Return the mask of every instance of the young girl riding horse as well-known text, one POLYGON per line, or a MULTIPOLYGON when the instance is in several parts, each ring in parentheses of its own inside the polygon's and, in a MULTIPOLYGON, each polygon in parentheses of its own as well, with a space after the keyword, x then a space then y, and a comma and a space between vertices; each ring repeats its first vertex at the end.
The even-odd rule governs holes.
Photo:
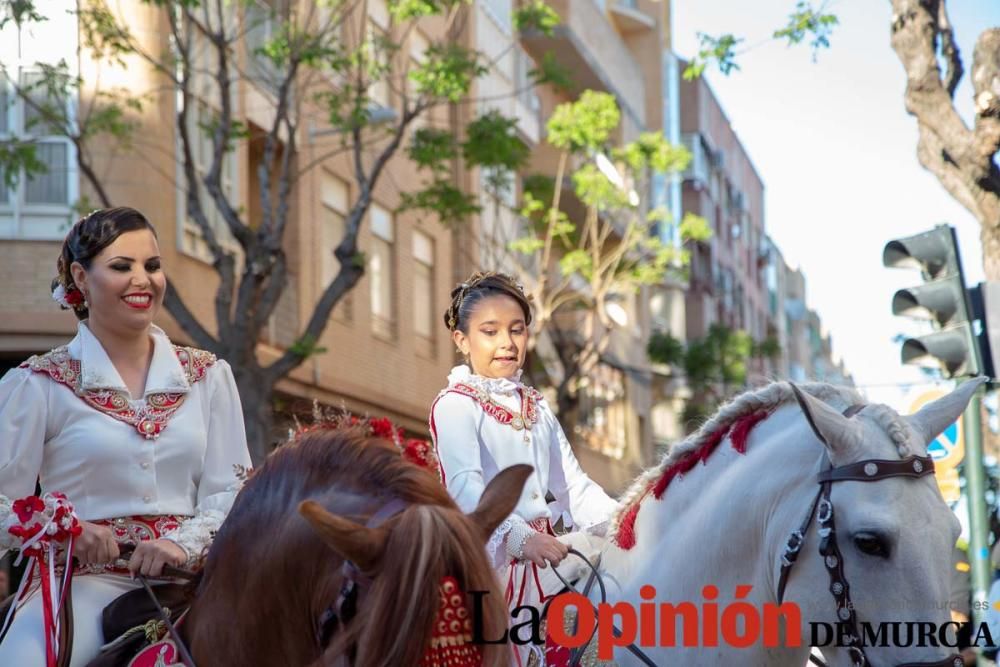
MULTIPOLYGON (((569 537, 556 538, 550 525, 561 516, 570 520, 574 529, 602 535, 617 503, 583 472, 553 412, 538 391, 520 381, 528 344, 531 309, 525 294, 512 277, 498 273, 477 273, 452 291, 452 302, 444 318, 457 349, 465 356, 469 364, 456 366, 448 377, 448 384, 433 404, 429 423, 440 463, 444 483, 461 508, 468 511, 476 505, 486 484, 505 468, 517 464, 529 464, 535 468, 514 511, 492 535, 487 548, 506 588, 508 607, 542 604, 559 589, 540 578, 538 569, 559 564, 567 554, 569 537), (550 492, 556 501, 550 506, 545 498, 550 492)), ((524 662, 528 652, 521 650, 517 661, 524 662)))

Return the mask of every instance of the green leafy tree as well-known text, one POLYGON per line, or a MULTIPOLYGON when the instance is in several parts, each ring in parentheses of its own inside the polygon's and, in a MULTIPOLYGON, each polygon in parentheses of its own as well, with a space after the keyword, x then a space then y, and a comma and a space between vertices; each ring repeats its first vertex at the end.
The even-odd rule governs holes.
POLYGON ((757 342, 745 331, 735 330, 719 324, 713 324, 705 337, 684 344, 665 332, 658 332, 651 337, 647 350, 651 361, 681 368, 693 393, 692 399, 685 408, 682 418, 686 424, 692 425, 714 412, 722 401, 729 397, 733 390, 745 387, 747 379, 748 363, 753 359, 776 358, 781 352, 779 343, 773 337, 757 342))
MULTIPOLYGON (((302 3, 242 0, 143 0, 143 8, 163 29, 162 51, 151 50, 106 0, 79 3, 80 54, 105 68, 124 68, 137 62, 153 68, 158 78, 151 90, 102 89, 100 77, 84 82, 65 62, 37 65, 41 74, 29 85, 20 85, 16 72, 1 71, 38 121, 72 140, 86 188, 98 201, 78 201, 79 208, 112 205, 111 184, 103 181, 95 154, 128 150, 141 131, 138 111, 150 104, 176 110, 173 125, 179 147, 184 213, 195 225, 207 248, 219 283, 214 295, 215 324, 199 321, 176 290, 168 290, 165 307, 195 343, 232 362, 242 401, 252 455, 258 463, 270 448, 275 384, 312 355, 324 352, 318 344, 335 306, 358 284, 366 265, 357 242, 377 184, 384 178, 389 161, 405 153, 422 166, 432 152, 453 150, 450 138, 428 127, 412 133, 413 123, 438 106, 470 101, 470 88, 492 65, 483 54, 463 46, 461 36, 469 5, 466 0, 389 0, 390 26, 385 33, 360 27, 367 4, 342 0, 302 3), (289 273, 284 244, 299 183, 306 172, 336 155, 345 155, 352 165, 355 197, 346 216, 344 236, 330 249, 339 261, 339 270, 320 295, 293 344, 287 346, 277 359, 266 364, 255 354, 264 328, 287 288, 289 273), (253 139, 262 151, 254 174, 259 195, 254 218, 223 186, 224 165, 240 143, 253 139), (431 43, 419 63, 402 52, 418 21, 430 18, 443 28, 441 38, 431 43), (243 87, 253 88, 271 103, 267 127, 251 127, 235 93, 243 87), (314 160, 306 160, 298 143, 316 127, 328 127, 335 136, 318 144, 314 160), (198 165, 194 157, 199 140, 212 143, 207 165, 198 165), (379 90, 392 90, 392 107, 380 106, 379 90), (249 35, 267 35, 250 46, 249 35), (210 223, 210 218, 223 220, 223 229, 210 223), (408 150, 404 146, 410 134, 416 137, 408 150)), ((435 168, 430 179, 404 195, 404 206, 431 209, 444 223, 459 224, 478 208, 456 185, 449 171, 435 168)), ((32 141, 15 137, 0 141, 0 171, 8 183, 44 170, 32 141)), ((467 128, 461 151, 471 159, 485 161, 482 145, 491 144, 499 161, 513 164, 520 152, 516 142, 502 149, 495 140, 499 119, 490 115, 467 128)), ((0 0, 0 26, 13 23, 19 30, 45 19, 46 3, 29 0, 0 0)), ((524 5, 517 20, 550 31, 554 16, 538 1, 524 5)), ((547 81, 555 74, 541 66, 534 76, 547 81)))
MULTIPOLYGON (((609 305, 646 285, 659 285, 669 273, 681 273, 689 260, 684 249, 662 241, 659 233, 663 225, 677 224, 681 239, 708 239, 708 222, 692 214, 673 222, 666 210, 650 207, 638 193, 649 193, 652 176, 683 171, 691 157, 684 147, 671 145, 660 132, 648 132, 623 145, 614 140, 620 124, 620 110, 611 94, 587 90, 576 100, 558 105, 547 122, 547 142, 560 153, 554 179, 536 175, 524 178, 521 206, 516 212, 521 222, 518 235, 506 244, 505 262, 514 266, 535 306, 536 329, 550 337, 562 371, 555 385, 559 417, 570 422, 578 401, 579 381, 589 375, 606 350, 616 325, 609 312, 609 305), (569 175, 568 195, 559 187, 569 175)), ((507 163, 486 165, 501 175, 520 159, 507 163)), ((501 188, 507 185, 501 178, 491 185, 501 188)), ((495 191, 494 204, 499 207, 502 197, 495 191)))

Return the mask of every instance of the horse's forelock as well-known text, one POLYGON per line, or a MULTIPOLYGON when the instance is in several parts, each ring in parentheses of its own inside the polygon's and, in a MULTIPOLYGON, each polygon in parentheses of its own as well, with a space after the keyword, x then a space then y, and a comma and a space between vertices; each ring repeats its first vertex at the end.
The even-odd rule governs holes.
MULTIPOLYGON (((506 607, 476 527, 458 509, 434 505, 413 505, 393 520, 386 547, 371 589, 366 593, 364 606, 346 633, 327 653, 336 655, 349 643, 359 647, 355 663, 359 667, 372 667, 419 663, 432 627, 439 600, 439 587, 444 576, 455 576, 464 592, 479 591, 489 593, 482 598, 481 622, 487 637, 498 636, 506 627, 506 607)), ((507 649, 501 645, 482 645, 484 664, 498 667, 506 663, 507 649)))

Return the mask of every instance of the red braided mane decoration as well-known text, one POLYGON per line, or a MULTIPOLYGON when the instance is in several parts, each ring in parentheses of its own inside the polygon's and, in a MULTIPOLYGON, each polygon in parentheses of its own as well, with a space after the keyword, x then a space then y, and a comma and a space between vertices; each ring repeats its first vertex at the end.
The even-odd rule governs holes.
POLYGON ((697 448, 682 455, 666 467, 660 477, 647 488, 623 513, 614 540, 619 547, 625 550, 633 548, 636 543, 635 524, 641 504, 651 493, 656 500, 661 499, 671 482, 676 478, 690 471, 700 462, 704 464, 722 441, 729 435, 732 448, 740 454, 746 454, 748 437, 754 427, 770 415, 770 410, 762 410, 742 416, 731 424, 721 427, 709 434, 697 448))

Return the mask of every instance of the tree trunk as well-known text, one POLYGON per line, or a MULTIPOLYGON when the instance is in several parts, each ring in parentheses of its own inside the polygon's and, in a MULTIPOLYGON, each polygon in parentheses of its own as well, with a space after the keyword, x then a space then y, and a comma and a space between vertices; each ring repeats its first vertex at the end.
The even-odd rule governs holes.
POLYGON ((263 370, 253 364, 234 368, 234 374, 242 405, 248 447, 254 466, 259 466, 271 451, 275 440, 273 430, 274 424, 273 387, 265 379, 263 370))
POLYGON ((985 279, 989 281, 1000 281, 1000 219, 991 221, 980 220, 981 228, 981 243, 982 247, 985 279))
POLYGON ((974 50, 970 75, 974 91, 975 119, 970 128, 956 111, 953 97, 964 68, 947 12, 947 0, 892 0, 891 43, 905 69, 907 84, 904 98, 907 111, 917 119, 919 136, 917 153, 920 163, 937 177, 942 186, 980 222, 985 274, 988 280, 1000 280, 1000 172, 994 160, 1000 146, 1000 28, 985 29, 979 36, 974 50))

